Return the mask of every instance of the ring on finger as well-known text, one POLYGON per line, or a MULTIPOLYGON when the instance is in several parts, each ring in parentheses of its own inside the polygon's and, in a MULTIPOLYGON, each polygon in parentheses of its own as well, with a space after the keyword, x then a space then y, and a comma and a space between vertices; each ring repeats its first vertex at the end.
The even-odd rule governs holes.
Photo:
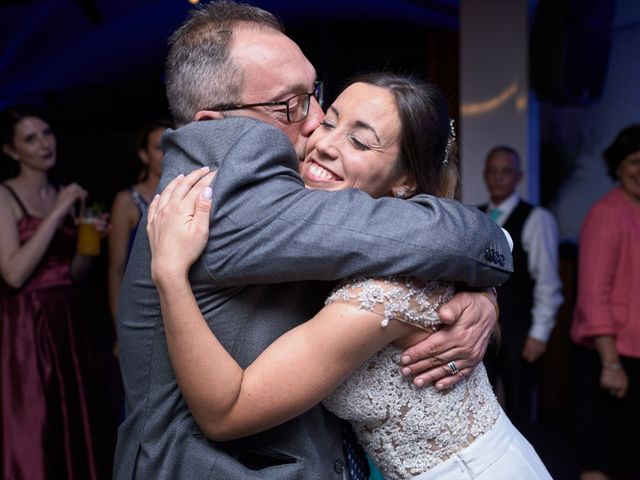
POLYGON ((451 375, 454 375, 458 373, 459 371, 459 370, 454 361, 449 361, 447 364, 447 366, 449 370, 451 375))

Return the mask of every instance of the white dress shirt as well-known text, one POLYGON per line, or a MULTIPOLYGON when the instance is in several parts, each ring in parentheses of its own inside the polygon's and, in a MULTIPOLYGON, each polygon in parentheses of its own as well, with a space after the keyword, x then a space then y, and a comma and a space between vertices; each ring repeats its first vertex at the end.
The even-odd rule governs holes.
MULTIPOLYGON (((529 332, 529 337, 542 341, 547 342, 555 323, 555 317, 560 306, 563 302, 562 285, 559 275, 558 256, 559 236, 557 222, 548 210, 541 207, 535 206, 525 222, 522 231, 521 244, 528 257, 528 271, 534 282, 532 314, 532 325, 529 332)), ((500 211, 500 215, 494 220, 502 227, 520 201, 519 194, 515 193, 498 205, 489 202, 487 213, 497 207, 500 211)))

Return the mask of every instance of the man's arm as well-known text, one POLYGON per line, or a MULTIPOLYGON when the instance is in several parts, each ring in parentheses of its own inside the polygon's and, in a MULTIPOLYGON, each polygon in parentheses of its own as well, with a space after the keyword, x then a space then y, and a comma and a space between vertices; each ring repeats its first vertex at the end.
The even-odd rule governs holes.
POLYGON ((412 202, 389 198, 375 199, 358 190, 330 192, 305 189, 296 171, 297 159, 287 139, 279 130, 254 120, 236 118, 191 124, 164 136, 166 150, 164 180, 207 163, 212 152, 216 152, 219 168, 214 187, 214 216, 205 260, 214 281, 222 286, 307 280, 333 280, 355 275, 404 275, 427 279, 439 279, 464 282, 470 285, 486 286, 499 284, 507 278, 512 266, 508 244, 499 227, 475 208, 466 207, 456 202, 421 194, 412 202))
MULTIPOLYGON (((461 286, 462 292, 457 294, 439 310, 440 319, 446 324, 437 334, 426 339, 406 350, 401 357, 403 376, 413 376, 413 385, 420 387, 433 383, 441 390, 449 388, 471 372, 474 367, 483 360, 489 340, 501 336, 498 323, 499 309, 495 287, 473 292, 467 287, 461 286), (449 362, 453 362, 459 371, 453 373, 449 362), (487 301, 492 305, 493 309, 489 308, 487 301)), ((508 232, 502 229, 507 239, 511 251, 513 247, 513 242, 508 232)))
POLYGON ((439 311, 440 319, 447 325, 428 338, 406 350, 401 357, 402 366, 401 371, 404 376, 413 376, 413 384, 419 388, 434 383, 437 389, 442 390, 449 388, 469 374, 474 367, 482 361, 489 341, 496 328, 499 311, 494 291, 487 290, 479 292, 461 292, 455 295, 451 301, 441 307, 439 311), (453 374, 448 363, 453 362, 459 371, 453 374))
POLYGON ((561 280, 559 276, 558 259, 558 251, 559 237, 557 224, 549 212, 540 208, 535 208, 524 226, 522 235, 523 247, 528 257, 528 269, 531 276, 534 280, 532 315, 532 324, 522 352, 523 357, 529 362, 534 362, 544 354, 549 337, 554 326, 556 313, 563 301, 561 280))

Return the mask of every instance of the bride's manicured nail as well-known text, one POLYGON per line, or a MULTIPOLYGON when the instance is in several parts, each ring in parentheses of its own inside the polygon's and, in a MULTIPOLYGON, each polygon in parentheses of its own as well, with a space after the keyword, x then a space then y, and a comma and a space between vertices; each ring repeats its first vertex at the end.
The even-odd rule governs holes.
POLYGON ((411 357, 408 355, 403 355, 401 358, 401 363, 403 364, 407 364, 411 362, 411 357))
POLYGON ((208 186, 204 188, 201 194, 202 198, 206 199, 204 200, 209 200, 212 198, 213 192, 211 187, 208 186))
POLYGON ((401 373, 403 376, 407 376, 411 374, 411 369, 407 367, 405 367, 401 369, 401 373))
POLYGON ((417 387, 422 387, 424 384, 425 383, 423 379, 418 378, 418 379, 415 380, 414 383, 417 387))

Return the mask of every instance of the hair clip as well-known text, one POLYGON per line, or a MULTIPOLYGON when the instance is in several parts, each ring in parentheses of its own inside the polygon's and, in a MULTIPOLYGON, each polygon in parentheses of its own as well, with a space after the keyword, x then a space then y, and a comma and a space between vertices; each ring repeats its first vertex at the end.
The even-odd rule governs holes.
POLYGON ((449 154, 454 143, 456 139, 455 124, 454 126, 455 120, 450 118, 449 125, 449 130, 447 142, 445 149, 445 156, 442 163, 445 167, 448 164, 449 154))

